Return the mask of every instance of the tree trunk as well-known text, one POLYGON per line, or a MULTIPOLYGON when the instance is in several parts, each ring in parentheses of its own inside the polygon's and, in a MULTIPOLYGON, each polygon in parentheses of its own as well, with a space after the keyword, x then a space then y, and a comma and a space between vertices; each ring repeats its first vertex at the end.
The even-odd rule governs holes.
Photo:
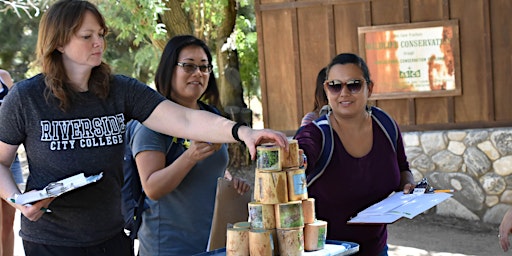
MULTIPOLYGON (((164 3, 169 10, 160 15, 160 19, 162 23, 166 26, 168 38, 171 38, 177 35, 193 35, 193 29, 191 24, 189 18, 182 7, 181 8, 182 1, 178 0, 169 0, 164 3)), ((160 49, 162 50, 164 49, 168 39, 164 40, 157 40, 152 37, 152 43, 160 49)))
MULTIPOLYGON (((229 119, 239 122, 244 122, 251 125, 252 113, 251 111, 251 118, 247 118, 247 112, 246 105, 243 100, 243 90, 239 70, 239 66, 238 55, 234 46, 234 42, 229 39, 235 28, 237 11, 236 8, 236 0, 229 0, 229 2, 223 10, 225 18, 219 28, 216 43, 216 52, 219 75, 217 82, 219 87, 220 100, 229 119)), ((250 165, 250 158, 245 145, 239 143, 229 145, 230 161, 229 165, 232 169, 250 165)))

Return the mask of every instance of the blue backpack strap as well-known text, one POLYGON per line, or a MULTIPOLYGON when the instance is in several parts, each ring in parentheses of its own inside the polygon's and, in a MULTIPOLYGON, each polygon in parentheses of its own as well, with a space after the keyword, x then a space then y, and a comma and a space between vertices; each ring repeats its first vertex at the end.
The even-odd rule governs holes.
MULTIPOLYGON (((330 125, 329 120, 330 111, 327 115, 322 116, 313 122, 322 132, 322 150, 314 170, 307 175, 307 186, 309 186, 322 175, 331 159, 334 149, 333 131, 330 125)), ((397 151, 398 132, 398 128, 395 121, 385 112, 380 108, 372 106, 370 109, 370 113, 372 117, 384 132, 395 152, 397 151)))
POLYGON ((207 104, 201 101, 198 101, 198 103, 201 109, 204 110, 217 114, 217 115, 221 115, 222 116, 221 112, 214 106, 212 105, 207 104))
POLYGON ((395 152, 397 151, 398 129, 398 128, 395 122, 391 117, 391 116, 378 107, 372 106, 370 109, 371 115, 372 117, 384 132, 391 144, 395 152))
MULTIPOLYGON (((130 197, 137 200, 135 205, 133 205, 133 221, 131 227, 129 227, 130 231, 129 237, 133 240, 137 238, 137 234, 142 222, 142 213, 150 207, 145 203, 146 195, 143 189, 140 181, 140 177, 136 168, 135 157, 131 153, 131 147, 134 135, 144 126, 136 120, 132 120, 127 124, 126 137, 128 150, 125 150, 125 158, 129 157, 132 162, 130 170, 125 169, 124 176, 125 174, 125 183, 130 184, 130 188, 123 187, 123 189, 131 189, 130 197)), ((177 144, 173 143, 172 137, 169 136, 167 142, 166 161, 170 163, 170 159, 174 154, 176 149, 176 145, 177 144)), ((123 210, 124 213, 127 210, 123 210)))
POLYGON ((307 180, 307 186, 310 186, 325 170, 332 157, 334 145, 333 136, 333 131, 330 125, 329 119, 330 113, 322 116, 314 121, 315 126, 319 128, 322 134, 322 150, 319 157, 317 162, 313 171, 309 172, 306 178, 307 180))

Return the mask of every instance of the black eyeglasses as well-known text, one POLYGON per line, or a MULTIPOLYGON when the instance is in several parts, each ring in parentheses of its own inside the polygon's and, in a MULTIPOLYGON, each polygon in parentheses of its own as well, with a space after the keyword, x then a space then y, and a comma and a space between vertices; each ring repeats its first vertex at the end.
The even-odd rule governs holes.
POLYGON ((328 88, 331 93, 336 94, 340 93, 343 87, 343 85, 345 85, 351 94, 355 94, 360 93, 361 90, 363 85, 364 80, 359 80, 355 79, 357 80, 350 80, 346 82, 342 82, 338 80, 326 81, 324 83, 328 88))
POLYGON ((198 68, 203 73, 211 73, 213 68, 213 66, 211 65, 197 65, 190 63, 178 62, 177 65, 178 66, 182 67, 185 72, 190 73, 195 73, 198 68))

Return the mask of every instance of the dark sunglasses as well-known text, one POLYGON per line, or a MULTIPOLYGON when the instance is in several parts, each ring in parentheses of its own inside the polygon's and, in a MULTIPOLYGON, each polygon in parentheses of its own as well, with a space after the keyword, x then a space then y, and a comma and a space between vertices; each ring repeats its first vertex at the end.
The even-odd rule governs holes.
POLYGON ((363 80, 359 80, 355 79, 357 80, 350 80, 346 82, 342 82, 338 80, 325 81, 324 84, 328 86, 327 87, 331 93, 336 94, 340 93, 343 87, 343 85, 345 85, 351 94, 355 94, 360 93, 361 90, 363 85, 363 80))
POLYGON ((200 65, 200 66, 190 63, 178 62, 177 65, 178 66, 182 67, 185 72, 190 73, 195 73, 198 68, 203 73, 211 73, 212 71, 213 66, 211 65, 200 65))

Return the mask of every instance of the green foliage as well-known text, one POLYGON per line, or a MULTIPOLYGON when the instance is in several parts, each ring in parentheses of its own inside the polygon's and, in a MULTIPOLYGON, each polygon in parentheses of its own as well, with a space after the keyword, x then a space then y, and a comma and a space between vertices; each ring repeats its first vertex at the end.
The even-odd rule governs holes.
POLYGON ((186 0, 182 2, 182 6, 188 14, 189 18, 192 22, 194 31, 196 36, 206 41, 212 52, 217 47, 215 44, 215 40, 218 36, 217 34, 217 30, 219 26, 225 18, 223 15, 222 10, 224 8, 229 4, 228 0, 219 0, 215 1, 207 0, 186 0))
POLYGON ((162 13, 165 9, 163 2, 159 0, 141 0, 137 1, 131 0, 124 0, 126 1, 112 3, 112 1, 98 1, 98 7, 104 15, 111 32, 107 40, 109 43, 105 56, 107 61, 113 68, 116 73, 123 74, 134 77, 148 84, 152 83, 161 53, 157 48, 152 46, 152 40, 165 39, 166 35, 165 26, 158 22, 158 14, 162 13))
POLYGON ((29 69, 30 63, 35 60, 35 47, 37 40, 37 33, 40 16, 36 16, 33 18, 29 18, 26 16, 17 16, 21 12, 16 13, 13 9, 9 9, 3 12, 0 12, 0 31, 2 31, 2 35, 0 47, 0 68, 9 71, 15 82, 27 78, 25 74, 29 69))
POLYGON ((248 99, 255 95, 258 99, 261 99, 259 73, 258 55, 257 36, 256 29, 254 23, 254 16, 252 20, 240 15, 237 17, 236 32, 236 44, 239 56, 239 64, 242 83, 244 90, 244 96, 248 99))
POLYGON ((165 26, 158 22, 158 15, 166 10, 164 3, 160 0, 140 0, 136 1, 128 0, 121 1, 117 1, 113 4, 112 1, 101 1, 98 3, 98 7, 106 18, 109 27, 116 31, 116 40, 131 40, 133 45, 138 46, 142 43, 151 44, 152 39, 165 39, 166 35, 165 26))

